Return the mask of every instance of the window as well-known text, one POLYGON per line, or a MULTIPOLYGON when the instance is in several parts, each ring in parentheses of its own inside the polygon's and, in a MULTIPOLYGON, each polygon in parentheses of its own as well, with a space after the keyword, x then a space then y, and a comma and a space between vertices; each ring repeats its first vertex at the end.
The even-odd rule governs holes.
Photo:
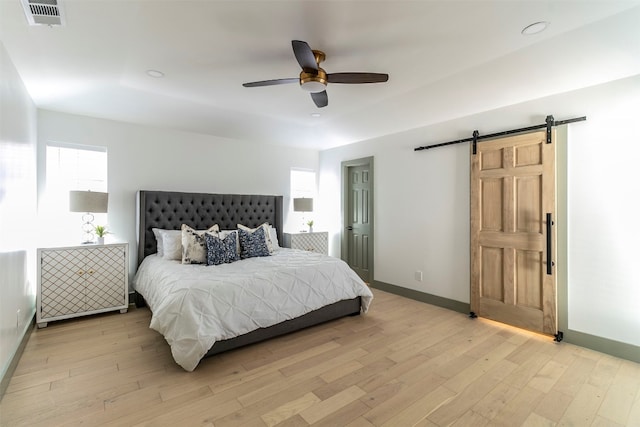
POLYGON ((46 177, 47 191, 66 192, 68 198, 68 191, 75 190, 107 191, 107 152, 106 147, 70 145, 58 145, 48 144, 46 155, 46 177))
MULTIPOLYGON (((289 211, 292 213, 293 225, 294 229, 307 230, 307 222, 313 219, 313 212, 293 212, 293 198, 316 198, 316 172, 312 170, 292 169, 290 177, 291 185, 291 203, 289 211)), ((316 206, 314 204, 314 210, 316 210, 316 206)), ((287 224, 292 224, 289 220, 287 224)))
MULTIPOLYGON (((56 143, 48 143, 46 149, 46 176, 44 196, 41 205, 40 212, 46 214, 42 217, 49 223, 53 232, 59 234, 56 238, 64 236, 65 240, 69 240, 68 236, 69 232, 79 234, 82 214, 69 212, 69 192, 74 190, 107 192, 107 151, 106 147, 56 143)), ((107 213, 94 213, 94 225, 106 225, 107 213)))
POLYGON ((316 175, 315 171, 305 170, 301 170, 291 169, 291 198, 305 197, 310 198, 315 197, 316 191, 316 175))

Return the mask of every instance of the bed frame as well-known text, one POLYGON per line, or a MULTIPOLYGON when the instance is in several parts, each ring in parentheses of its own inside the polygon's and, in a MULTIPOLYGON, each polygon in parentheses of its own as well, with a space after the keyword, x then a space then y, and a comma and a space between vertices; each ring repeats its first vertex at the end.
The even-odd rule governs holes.
MULTIPOLYGON (((157 244, 152 228, 171 229, 180 229, 183 223, 197 229, 206 229, 217 223, 221 230, 237 228, 238 223, 254 228, 265 222, 269 222, 277 229, 278 241, 283 243, 283 197, 266 195, 213 194, 155 191, 137 191, 137 232, 138 254, 137 260, 139 265, 145 257, 157 252, 157 244)), ((208 352, 205 357, 257 342, 346 316, 358 315, 360 311, 360 297, 354 299, 341 301, 319 309, 296 318, 266 328, 262 328, 231 339, 216 342, 208 352)), ((144 298, 135 292, 135 302, 138 307, 144 306, 144 298)))

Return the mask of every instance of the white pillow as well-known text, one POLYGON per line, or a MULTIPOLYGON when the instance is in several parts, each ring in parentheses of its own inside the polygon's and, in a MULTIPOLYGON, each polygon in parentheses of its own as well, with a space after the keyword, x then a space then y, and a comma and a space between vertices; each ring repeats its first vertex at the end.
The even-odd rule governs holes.
POLYGON ((155 237, 157 243, 156 250, 157 256, 162 257, 163 255, 163 249, 162 238, 161 229, 156 228, 152 228, 153 233, 155 237))
POLYGON ((206 230, 196 230, 186 224, 182 224, 181 228, 182 264, 207 264, 207 249, 204 234, 207 232, 217 236, 219 229, 218 225, 216 224, 206 230))
POLYGON ((153 231, 157 241, 157 253, 164 259, 173 260, 177 260, 181 259, 182 253, 181 230, 168 230, 153 228, 152 231, 153 231))
POLYGON ((275 246, 272 240, 270 229, 270 225, 266 222, 255 228, 250 228, 241 224, 237 224, 238 229, 241 229, 250 232, 254 231, 261 226, 264 230, 265 238, 267 246, 269 253, 273 253, 278 246, 277 238, 276 236, 275 246))
POLYGON ((269 232, 268 234, 271 240, 272 245, 273 247, 273 251, 279 249, 279 244, 278 240, 277 231, 275 227, 271 226, 269 226, 269 232))

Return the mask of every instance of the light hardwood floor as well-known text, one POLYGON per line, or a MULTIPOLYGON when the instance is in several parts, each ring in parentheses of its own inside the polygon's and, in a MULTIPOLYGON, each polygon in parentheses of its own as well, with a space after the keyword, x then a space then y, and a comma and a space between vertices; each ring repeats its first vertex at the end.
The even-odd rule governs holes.
POLYGON ((146 309, 133 309, 127 314, 114 313, 51 323, 48 328, 34 331, 0 406, 0 425, 9 426, 107 425, 112 426, 297 426, 318 425, 341 426, 555 426, 640 426, 640 365, 524 331, 480 319, 471 320, 465 315, 375 290, 375 299, 368 315, 343 319, 204 360, 192 374, 184 371, 172 361, 169 348, 160 335, 148 328, 151 313, 146 309))

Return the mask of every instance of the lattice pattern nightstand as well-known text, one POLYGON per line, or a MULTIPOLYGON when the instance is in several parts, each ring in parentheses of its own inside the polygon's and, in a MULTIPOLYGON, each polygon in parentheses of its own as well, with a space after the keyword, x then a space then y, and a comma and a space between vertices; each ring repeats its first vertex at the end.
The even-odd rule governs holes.
POLYGON ((304 250, 316 252, 324 254, 328 254, 328 232, 316 232, 306 233, 303 232, 299 233, 284 233, 284 247, 304 250))
POLYGON ((49 321, 57 320, 109 311, 118 310, 123 314, 128 308, 128 244, 90 245, 85 246, 38 249, 38 282, 36 320, 39 327, 46 327, 49 321))

